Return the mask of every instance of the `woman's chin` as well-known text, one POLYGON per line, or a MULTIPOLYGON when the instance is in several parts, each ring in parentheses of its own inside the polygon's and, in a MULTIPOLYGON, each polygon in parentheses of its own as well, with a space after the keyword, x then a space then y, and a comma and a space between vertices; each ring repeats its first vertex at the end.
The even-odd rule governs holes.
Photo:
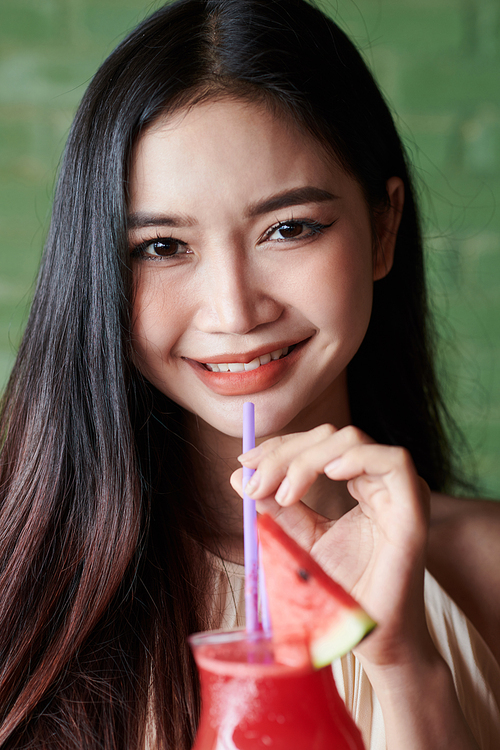
POLYGON ((243 404, 247 402, 255 403, 255 433, 256 439, 260 440, 289 432, 288 427, 292 421, 294 425, 294 431, 299 431, 301 427, 300 411, 295 408, 290 408, 290 404, 281 405, 271 399, 263 399, 260 394, 254 394, 236 399, 231 399, 231 403, 225 404, 219 404, 212 409, 206 407, 198 409, 188 408, 198 425, 201 420, 209 428, 231 438, 242 439, 243 404))

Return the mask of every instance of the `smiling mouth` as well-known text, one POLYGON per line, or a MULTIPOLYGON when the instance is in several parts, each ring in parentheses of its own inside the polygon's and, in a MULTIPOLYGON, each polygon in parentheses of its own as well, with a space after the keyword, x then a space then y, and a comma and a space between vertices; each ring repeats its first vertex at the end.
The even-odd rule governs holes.
POLYGON ((234 373, 249 372, 269 363, 284 358, 294 350, 297 345, 281 348, 255 358, 247 363, 238 362, 232 363, 202 363, 203 367, 210 372, 225 373, 234 373))

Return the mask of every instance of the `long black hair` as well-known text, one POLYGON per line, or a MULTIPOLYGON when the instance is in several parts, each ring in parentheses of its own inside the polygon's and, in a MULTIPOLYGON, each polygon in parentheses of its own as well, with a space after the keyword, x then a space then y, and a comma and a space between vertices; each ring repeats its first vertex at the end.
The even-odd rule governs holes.
POLYGON ((186 645, 186 635, 207 625, 208 607, 202 595, 208 584, 202 541, 212 522, 195 485, 181 411, 146 383, 131 365, 130 318, 132 287, 127 244, 127 185, 131 150, 143 131, 160 116, 209 98, 232 96, 266 103, 327 145, 362 187, 373 216, 387 205, 386 180, 395 174, 405 182, 405 200, 392 271, 376 284, 369 332, 347 370, 353 421, 379 441, 408 446, 420 473, 434 489, 444 489, 454 477, 432 362, 419 225, 405 156, 388 109, 360 55, 341 30, 305 0, 179 0, 146 19, 105 61, 87 90, 72 127, 61 168, 50 227, 31 313, 3 403, 1 429, 0 506, 0 639, 1 645, 0 742, 4 748, 112 749, 140 747, 148 730, 158 747, 189 749, 197 723, 198 691, 196 673, 186 645))

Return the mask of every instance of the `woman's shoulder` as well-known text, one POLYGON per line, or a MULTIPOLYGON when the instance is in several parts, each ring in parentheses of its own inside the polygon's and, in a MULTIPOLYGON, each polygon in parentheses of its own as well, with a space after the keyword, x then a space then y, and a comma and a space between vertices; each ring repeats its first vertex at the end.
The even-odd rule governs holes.
POLYGON ((429 537, 427 566, 430 572, 458 605, 476 628, 500 663, 500 645, 498 641, 500 622, 500 599, 497 594, 500 589, 500 503, 478 499, 464 499, 433 493, 431 503, 431 521, 429 537))

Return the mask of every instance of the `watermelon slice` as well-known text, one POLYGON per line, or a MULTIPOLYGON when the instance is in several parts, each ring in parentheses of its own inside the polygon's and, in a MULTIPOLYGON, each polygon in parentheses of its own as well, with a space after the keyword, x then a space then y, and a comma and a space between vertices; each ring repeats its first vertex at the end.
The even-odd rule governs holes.
POLYGON ((265 574, 267 594, 274 638, 282 642, 300 641, 307 642, 312 663, 315 668, 323 667, 352 649, 374 628, 376 624, 354 599, 319 566, 307 552, 303 549, 268 515, 261 515, 258 519, 259 536, 261 545, 261 557, 265 574))

